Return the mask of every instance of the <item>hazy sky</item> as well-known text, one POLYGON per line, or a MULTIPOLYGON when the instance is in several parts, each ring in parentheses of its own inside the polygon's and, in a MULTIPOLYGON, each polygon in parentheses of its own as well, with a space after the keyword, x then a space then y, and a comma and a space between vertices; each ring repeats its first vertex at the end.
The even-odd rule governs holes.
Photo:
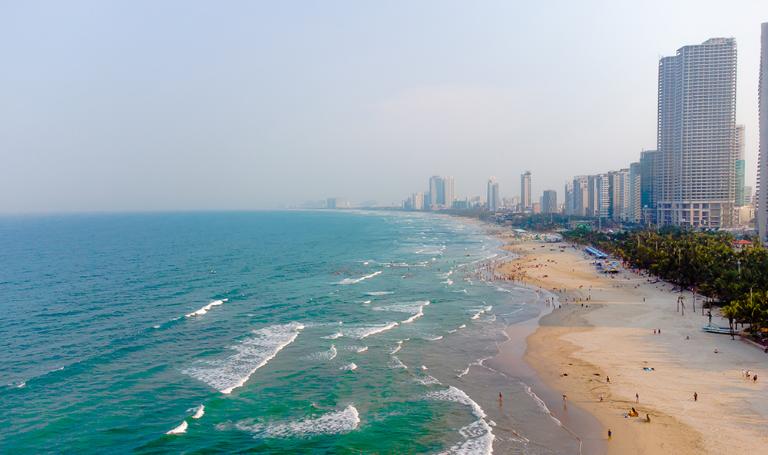
POLYGON ((268 208, 331 196, 396 203, 413 191, 425 190, 430 174, 455 175, 457 196, 484 194, 487 177, 497 176, 503 197, 519 194, 519 173, 532 170, 534 198, 544 189, 555 188, 561 201, 564 181, 572 175, 602 172, 628 166, 643 149, 655 149, 657 58, 714 36, 735 36, 739 49, 737 121, 747 127, 747 181, 754 184, 757 153, 757 97, 760 22, 768 21, 768 1, 669 1, 358 1, 62 1, 0 0, 0 212, 268 208))

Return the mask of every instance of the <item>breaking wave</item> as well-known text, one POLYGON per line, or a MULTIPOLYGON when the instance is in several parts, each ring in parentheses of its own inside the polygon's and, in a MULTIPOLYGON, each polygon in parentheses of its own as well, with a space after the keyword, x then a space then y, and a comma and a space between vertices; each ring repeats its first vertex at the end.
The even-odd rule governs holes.
POLYGON ((213 301, 199 309, 191 313, 186 314, 185 317, 189 318, 190 317, 201 316, 206 314, 209 310, 215 306, 219 306, 228 301, 228 299, 222 299, 213 301))
POLYGON ((358 411, 352 404, 342 410, 325 414, 319 417, 311 417, 300 420, 278 423, 254 423, 245 421, 235 424, 235 428, 261 436, 273 438, 310 437, 320 435, 328 435, 348 433, 359 428, 360 420, 358 411))
POLYGON ((265 365, 271 360, 283 349, 294 341, 298 336, 304 325, 294 322, 289 324, 275 325, 252 331, 252 336, 231 347, 236 353, 224 359, 200 361, 205 366, 193 367, 183 370, 183 372, 203 382, 225 394, 229 394, 235 389, 242 386, 254 372, 265 365))
POLYGON ((346 278, 338 282, 337 284, 342 285, 349 285, 358 283, 368 279, 374 278, 382 273, 382 271, 377 271, 367 275, 365 275, 359 278, 346 278))

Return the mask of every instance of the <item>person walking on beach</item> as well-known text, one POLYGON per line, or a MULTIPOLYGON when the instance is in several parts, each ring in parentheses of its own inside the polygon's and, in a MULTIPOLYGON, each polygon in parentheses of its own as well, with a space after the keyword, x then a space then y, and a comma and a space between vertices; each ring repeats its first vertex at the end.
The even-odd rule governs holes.
POLYGON ((608 429, 608 439, 610 440, 612 437, 612 433, 611 429, 608 429))
POLYGON ((639 395, 640 394, 636 393, 636 403, 639 403, 639 395))
POLYGON ((694 401, 697 402, 698 395, 697 392, 694 392, 693 397, 694 397, 694 401))
POLYGON ((606 382, 609 383, 610 383, 610 377, 608 376, 606 376, 606 382))

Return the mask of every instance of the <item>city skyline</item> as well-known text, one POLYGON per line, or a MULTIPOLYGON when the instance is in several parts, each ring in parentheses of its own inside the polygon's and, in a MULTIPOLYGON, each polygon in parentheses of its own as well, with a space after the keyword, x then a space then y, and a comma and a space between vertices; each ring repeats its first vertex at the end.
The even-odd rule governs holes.
POLYGON ((31 4, 5 5, 0 12, 0 47, 7 58, 0 85, 0 153, 5 163, 0 172, 0 213, 41 212, 280 208, 337 195, 353 202, 375 201, 387 206, 403 199, 402 188, 421 188, 424 174, 454 175, 457 195, 483 195, 486 176, 496 174, 501 188, 515 189, 519 173, 529 168, 536 176, 532 183, 533 202, 546 189, 558 189, 573 175, 587 175, 596 167, 623 168, 641 151, 655 148, 655 65, 661 55, 670 55, 682 43, 697 43, 713 36, 735 37, 740 46, 736 121, 746 127, 745 185, 755 187, 757 154, 757 83, 761 2, 741 1, 724 10, 717 2, 683 2, 672 7, 661 1, 640 5, 600 5, 600 18, 589 14, 589 5, 526 5, 523 9, 500 1, 472 7, 456 3, 410 5, 407 14, 395 5, 364 6, 341 2, 299 11, 284 5, 261 6, 235 2, 222 9, 194 2, 150 6, 141 2, 119 5, 70 2, 41 9, 31 4), (167 19, 185 11, 173 37, 167 36, 167 19), (288 175, 304 184, 282 185, 288 175), (401 30, 392 42, 391 29, 401 30), (559 34, 544 33, 556 26, 559 34))

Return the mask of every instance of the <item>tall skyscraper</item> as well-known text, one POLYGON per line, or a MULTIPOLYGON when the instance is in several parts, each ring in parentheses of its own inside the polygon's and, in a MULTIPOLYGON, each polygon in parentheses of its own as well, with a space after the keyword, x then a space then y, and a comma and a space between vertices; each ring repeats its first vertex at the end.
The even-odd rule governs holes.
POLYGON ((573 215, 575 210, 574 199, 574 188, 573 181, 568 181, 570 182, 566 182, 564 190, 564 211, 565 215, 573 215))
POLYGON ((540 205, 541 209, 541 213, 548 214, 558 213, 557 194, 555 190, 545 190, 542 195, 540 205))
POLYGON ((521 175, 521 196, 520 196, 522 208, 524 210, 528 210, 532 208, 531 193, 531 171, 527 171, 521 175))
POLYGON ((608 174, 597 174, 599 175, 588 176, 588 201, 587 205, 586 216, 602 218, 608 218, 610 214, 609 178, 608 174))
POLYGON ((412 210, 423 210, 424 208, 424 193, 420 192, 417 192, 412 194, 410 202, 410 206, 412 210))
POLYGON ((680 48, 675 56, 662 58, 659 63, 657 148, 659 153, 659 176, 656 191, 657 223, 668 224, 715 228, 730 225, 735 199, 736 123, 736 72, 737 60, 736 43, 733 38, 712 38, 699 45, 691 45, 680 48))
POLYGON ((500 207, 499 184, 496 182, 495 177, 491 177, 487 183, 487 206, 489 211, 493 212, 498 211, 500 207))
POLYGON ((435 175, 429 178, 429 203, 426 208, 433 210, 451 208, 453 202, 455 198, 454 187, 454 177, 444 177, 435 175))
POLYGON ((450 209, 453 205, 455 199, 454 186, 454 179, 451 175, 443 178, 444 195, 442 203, 444 208, 450 209))
POLYGON ((634 223, 640 223, 642 219, 641 192, 641 166, 640 162, 635 162, 630 164, 629 171, 629 215, 627 221, 634 223))
POLYGON ((608 173, 608 183, 609 187, 608 192, 609 206, 608 210, 610 219, 617 222, 627 221, 629 218, 630 192, 629 173, 629 169, 622 169, 618 171, 612 171, 608 173))
POLYGON ((659 154, 654 150, 649 151, 642 151, 640 161, 640 200, 641 222, 645 224, 655 224, 656 215, 655 206, 656 202, 654 189, 657 184, 657 180, 658 174, 657 170, 658 162, 657 158, 659 154))
POLYGON ((745 129, 744 125, 736 125, 736 139, 737 159, 735 163, 735 173, 736 185, 735 192, 736 196, 735 203, 737 207, 743 206, 748 204, 747 198, 745 196, 745 172, 746 168, 745 153, 745 129))
POLYGON ((768 155, 768 120, 768 23, 761 24, 761 52, 759 82, 759 147, 757 201, 756 217, 755 218, 760 239, 765 243, 768 239, 768 187, 768 155))
POLYGON ((580 216, 586 216, 589 203, 589 176, 576 176, 573 180, 573 215, 580 216))

